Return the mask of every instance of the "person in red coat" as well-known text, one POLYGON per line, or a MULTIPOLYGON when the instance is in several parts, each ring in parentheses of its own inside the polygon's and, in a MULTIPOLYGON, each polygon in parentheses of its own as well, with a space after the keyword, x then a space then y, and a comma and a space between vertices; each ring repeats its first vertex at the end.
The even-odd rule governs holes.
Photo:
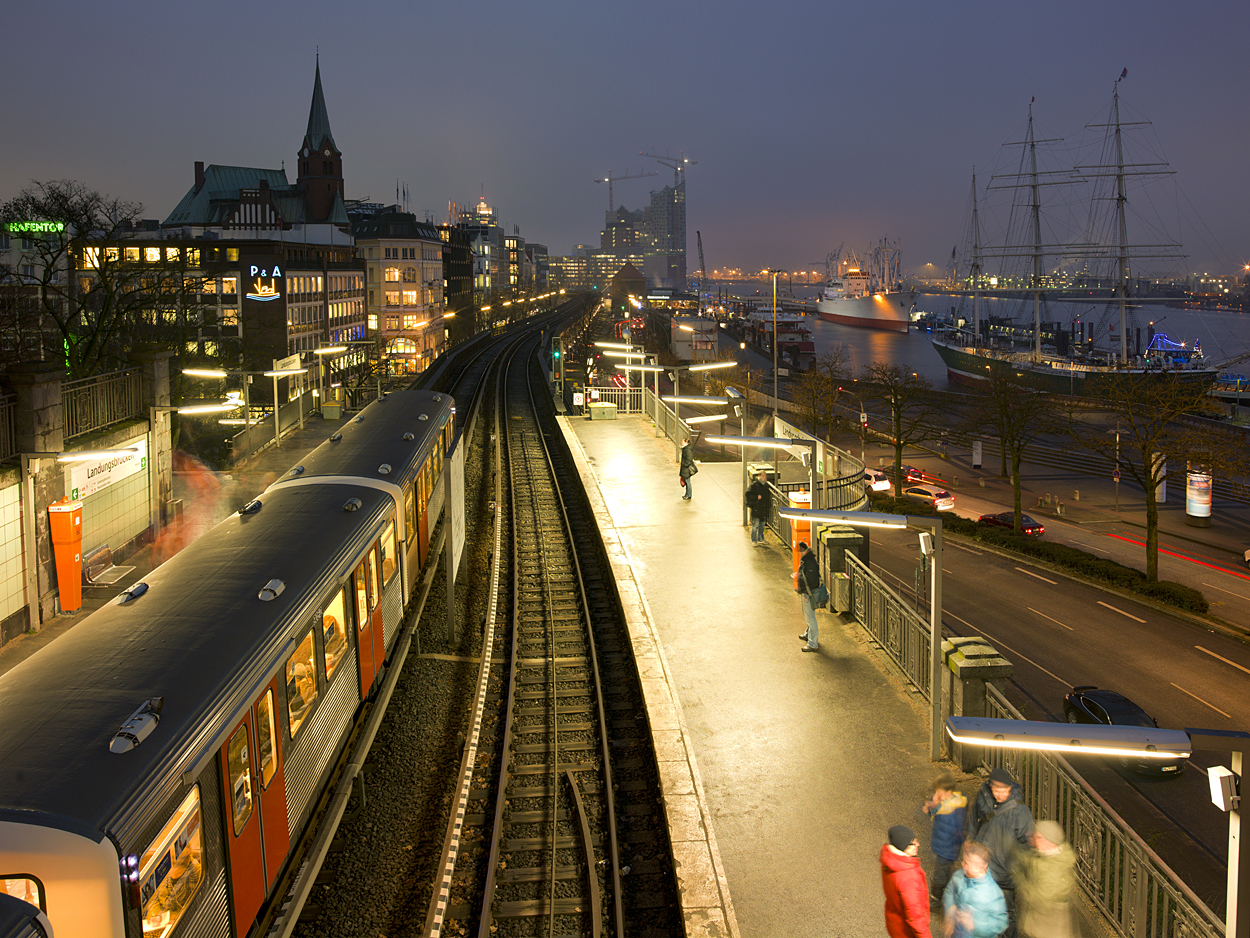
POLYGON ((890 938, 930 938, 930 908, 927 881, 918 855, 920 843, 912 830, 902 825, 889 828, 887 843, 883 844, 880 855, 883 887, 885 895, 885 916, 887 932, 890 938))

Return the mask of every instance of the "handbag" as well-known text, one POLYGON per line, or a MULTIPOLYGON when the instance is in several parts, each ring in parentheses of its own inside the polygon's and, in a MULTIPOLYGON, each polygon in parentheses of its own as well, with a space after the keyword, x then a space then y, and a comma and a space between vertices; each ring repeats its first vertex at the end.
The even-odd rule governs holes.
POLYGON ((812 593, 811 598, 812 604, 814 608, 822 608, 826 606, 829 601, 829 594, 826 586, 822 581, 812 593))
POLYGON ((686 486, 686 480, 684 476, 679 476, 679 482, 682 488, 686 486))

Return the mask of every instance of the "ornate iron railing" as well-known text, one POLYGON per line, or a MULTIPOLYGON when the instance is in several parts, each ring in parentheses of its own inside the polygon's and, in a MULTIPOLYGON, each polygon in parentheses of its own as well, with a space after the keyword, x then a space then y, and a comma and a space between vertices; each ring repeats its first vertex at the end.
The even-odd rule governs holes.
POLYGON ((141 370, 131 369, 62 383, 62 396, 64 412, 64 437, 66 441, 123 420, 143 416, 146 410, 142 397, 141 370))
POLYGON ((848 551, 845 556, 847 572, 851 580, 852 614, 899 667, 907 679, 928 700, 930 684, 930 625, 914 612, 904 600, 855 556, 848 551))

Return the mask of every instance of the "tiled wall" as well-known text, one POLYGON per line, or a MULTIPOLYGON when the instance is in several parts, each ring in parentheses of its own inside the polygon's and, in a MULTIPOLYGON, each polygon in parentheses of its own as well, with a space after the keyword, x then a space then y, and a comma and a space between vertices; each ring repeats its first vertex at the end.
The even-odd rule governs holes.
POLYGON ((24 560, 21 525, 21 485, 17 479, 12 484, 0 489, 0 621, 23 608, 25 604, 24 577, 24 560))
POLYGON ((83 504, 83 540, 82 549, 84 554, 106 543, 117 550, 147 529, 149 522, 148 472, 142 471, 85 498, 83 504))

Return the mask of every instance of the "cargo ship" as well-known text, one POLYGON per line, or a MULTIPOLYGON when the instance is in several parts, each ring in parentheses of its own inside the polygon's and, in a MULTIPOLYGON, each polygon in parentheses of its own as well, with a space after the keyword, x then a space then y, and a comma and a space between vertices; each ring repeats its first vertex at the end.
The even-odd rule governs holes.
POLYGON ((916 292, 902 288, 901 280, 901 262, 898 247, 884 240, 867 253, 868 264, 861 264, 853 252, 844 261, 840 256, 841 252, 827 256, 828 275, 825 285, 818 297, 816 307, 819 316, 826 321, 855 327, 903 332, 908 332, 916 300, 916 292))

